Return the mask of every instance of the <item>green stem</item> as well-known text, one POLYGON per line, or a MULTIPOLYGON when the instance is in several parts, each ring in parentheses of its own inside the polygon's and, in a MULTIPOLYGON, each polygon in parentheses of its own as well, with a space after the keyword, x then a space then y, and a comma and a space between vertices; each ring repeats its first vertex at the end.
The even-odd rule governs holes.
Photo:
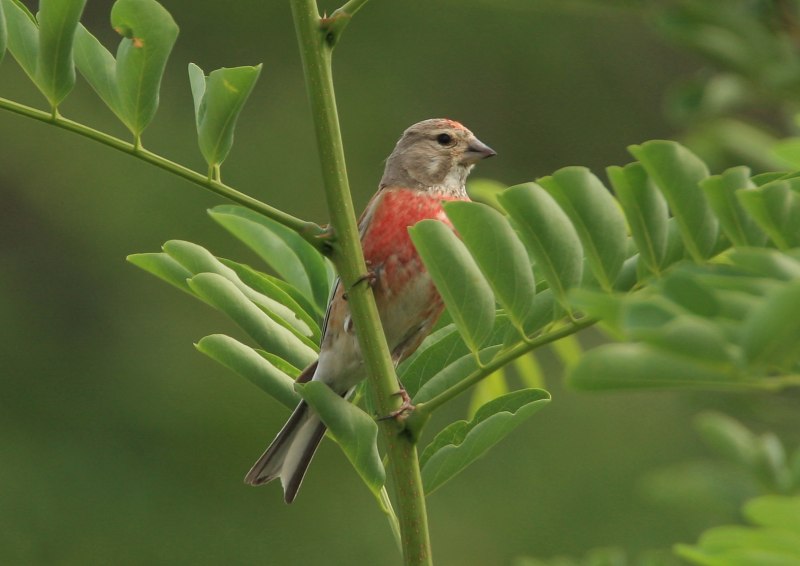
POLYGON ((324 18, 319 22, 323 30, 324 30, 327 44, 332 48, 338 41, 344 29, 355 14, 369 0, 350 0, 333 12, 329 18, 324 18))
MULTIPOLYGON (((322 168, 325 191, 336 239, 331 257, 348 294, 348 302, 369 379, 369 390, 373 405, 380 414, 386 415, 399 408, 398 383, 371 289, 367 284, 357 284, 367 271, 361 247, 359 231, 350 194, 332 79, 331 57, 336 38, 327 21, 320 18, 315 0, 291 0, 291 4, 301 53, 322 168)), ((432 564, 424 495, 415 444, 394 419, 381 420, 381 432, 387 449, 389 474, 394 483, 404 559, 406 565, 432 564)), ((354 2, 352 6, 359 7, 364 2, 354 2)))
POLYGON ((365 4, 366 4, 368 0, 349 0, 338 9, 333 12, 331 17, 335 17, 342 14, 345 14, 351 17, 365 4))
POLYGON ((87 126, 63 117, 57 112, 46 112, 0 97, 0 107, 20 115, 53 125, 80 135, 133 156, 189 181, 223 197, 272 219, 297 232, 316 248, 321 251, 326 252, 328 244, 320 236, 326 232, 314 223, 297 218, 234 189, 206 175, 201 174, 142 148, 140 144, 133 144, 87 126))
MULTIPOLYGON (((537 348, 573 334, 597 322, 595 318, 586 317, 550 333, 544 334, 534 339, 523 341, 496 356, 488 363, 478 369, 462 380, 426 402, 418 404, 409 421, 413 419, 424 423, 433 411, 499 369, 503 367, 515 359, 537 348)), ((409 426, 415 430, 414 423, 410 421, 409 426)))

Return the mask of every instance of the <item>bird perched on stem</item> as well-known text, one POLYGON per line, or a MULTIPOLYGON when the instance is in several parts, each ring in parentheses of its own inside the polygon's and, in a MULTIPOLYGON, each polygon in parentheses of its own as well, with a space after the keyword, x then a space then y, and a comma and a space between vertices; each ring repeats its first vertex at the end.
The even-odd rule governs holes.
MULTIPOLYGON (((394 363, 398 364, 415 351, 434 326, 443 310, 442 300, 410 239, 408 228, 424 219, 436 219, 449 224, 441 203, 450 200, 468 200, 464 182, 477 161, 496 155, 492 149, 480 141, 460 123, 446 119, 431 119, 414 124, 405 131, 387 161, 378 191, 369 202, 359 221, 362 247, 382 325, 394 363)), ((245 477, 246 484, 259 485, 280 477, 287 504, 294 500, 310 462, 325 432, 325 425, 305 402, 301 402, 271 444, 245 477)), ((337 279, 323 325, 319 359, 305 369, 298 378, 299 382, 322 381, 338 394, 346 397, 365 376, 365 369, 343 286, 337 279)))

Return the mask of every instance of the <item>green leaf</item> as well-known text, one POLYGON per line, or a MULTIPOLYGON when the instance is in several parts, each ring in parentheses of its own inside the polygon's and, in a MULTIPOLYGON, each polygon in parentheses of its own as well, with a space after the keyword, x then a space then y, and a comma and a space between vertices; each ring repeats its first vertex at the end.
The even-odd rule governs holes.
POLYGON ((777 156, 781 161, 785 161, 795 168, 800 167, 800 138, 796 137, 791 137, 777 141, 771 148, 773 155, 777 156))
POLYGON ((254 350, 271 364, 294 380, 295 380, 301 375, 302 370, 289 363, 278 356, 260 349, 254 350))
POLYGON ((773 495, 766 495, 750 501, 745 505, 744 514, 756 527, 726 526, 712 528, 703 534, 697 544, 692 546, 683 544, 675 545, 674 550, 677 555, 694 564, 721 566, 748 566, 752 565, 791 566, 800 563, 800 497, 789 497, 773 495))
POLYGON ((639 145, 630 146, 629 151, 640 161, 650 177, 663 193, 677 222, 682 239, 690 255, 696 262, 701 263, 711 255, 717 242, 718 232, 718 223, 699 187, 699 183, 708 176, 707 167, 701 160, 687 149, 676 142, 655 140, 639 145))
POLYGON ((628 222, 633 239, 637 246, 641 258, 649 272, 658 275, 666 253, 668 209, 665 199, 650 181, 644 168, 640 163, 632 163, 622 167, 608 167, 607 173, 628 222))
POLYGON ((690 312, 708 318, 716 316, 721 308, 719 302, 712 289, 701 283, 699 279, 686 271, 679 271, 671 274, 663 280, 661 285, 663 296, 690 312))
POLYGON ((470 418, 474 417, 480 407, 497 398, 508 393, 509 389, 504 370, 501 368, 483 379, 474 387, 468 409, 468 413, 470 418))
POLYGON ((546 391, 538 389, 525 389, 504 395, 484 405, 471 421, 458 421, 443 429, 424 450, 420 460, 424 490, 429 495, 472 463, 550 401, 550 396, 546 391))
POLYGON ((451 228, 438 220, 424 220, 409 229, 410 236, 416 248, 431 276, 455 324, 471 351, 476 353, 491 333, 495 316, 494 299, 491 288, 465 246, 451 228))
POLYGON ((469 350, 458 332, 454 324, 449 324, 428 336, 414 353, 398 367, 398 378, 409 395, 413 398, 421 386, 440 370, 461 357, 469 354, 469 350))
POLYGON ((111 26, 123 37, 118 48, 116 58, 116 84, 120 111, 126 125, 137 138, 152 120, 158 106, 160 85, 167 60, 178 35, 178 27, 169 12, 154 0, 117 0, 111 10, 111 26))
POLYGON ((568 377, 568 382, 577 389, 587 390, 638 389, 667 388, 705 388, 723 386, 736 386, 739 381, 728 373, 711 368, 694 360, 666 352, 651 345, 638 343, 630 344, 609 344, 597 347, 583 355, 568 377))
POLYGON ((0 0, 3 5, 6 24, 8 49, 19 64, 32 81, 36 83, 36 75, 39 47, 39 33, 35 17, 30 12, 19 0, 0 0))
POLYGON ((328 386, 321 382, 313 381, 295 386, 302 397, 320 417, 355 469, 370 490, 378 497, 385 480, 385 473, 377 447, 377 425, 373 419, 363 411, 332 391, 328 386))
POLYGON ((187 279, 191 278, 193 274, 172 258, 164 253, 141 253, 127 256, 126 260, 140 268, 154 275, 185 292, 194 295, 187 283, 187 279))
POLYGON ((563 317, 564 311, 558 303, 557 305, 551 289, 546 289, 536 294, 534 300, 531 314, 525 327, 526 334, 530 337, 537 333, 556 319, 563 317))
POLYGON ((755 472, 763 484, 770 490, 780 492, 789 492, 792 488, 792 480, 791 473, 787 464, 786 452, 781 442, 775 434, 768 432, 760 436, 758 440, 758 459, 755 472))
POLYGON ((800 177, 783 181, 774 181, 755 189, 738 190, 736 194, 742 206, 759 226, 780 249, 784 250, 800 246, 800 177))
POLYGON ((751 180, 757 188, 771 182, 782 178, 791 176, 794 173, 789 173, 785 171, 779 171, 775 172, 767 172, 758 174, 751 177, 751 180))
POLYGON ((246 285, 286 306, 311 329, 311 339, 316 345, 321 337, 320 329, 314 306, 307 302, 297 290, 289 284, 281 280, 258 271, 246 265, 223 258, 218 258, 221 263, 234 271, 246 285))
POLYGON ((623 337, 621 317, 623 304, 620 294, 609 294, 596 289, 578 288, 570 292, 570 296, 574 309, 599 320, 601 325, 619 339, 623 337))
POLYGON ((680 306, 666 300, 661 296, 636 296, 625 301, 622 307, 622 324, 629 339, 643 341, 674 356, 680 357, 700 366, 732 375, 738 360, 722 329, 707 318, 685 314, 680 306))
POLYGON ((679 224, 675 217, 670 217, 667 223, 667 247, 665 256, 662 262, 662 268, 670 266, 686 258, 691 257, 684 243, 682 238, 679 224))
POLYGON ((800 290, 800 281, 794 281, 781 286, 766 296, 749 315, 742 328, 742 347, 746 357, 751 363, 761 367, 788 370, 800 359, 800 290))
POLYGON ((773 249, 740 248, 732 251, 727 258, 735 265, 744 269, 755 277, 767 277, 783 281, 791 281, 800 278, 800 262, 786 254, 773 249))
MULTIPOLYGON (((439 371, 423 384, 413 398, 414 403, 425 403, 461 381, 480 368, 474 354, 468 354, 451 363, 439 371)), ((482 365, 486 365, 502 348, 501 344, 482 349, 478 353, 482 365)))
POLYGON ((193 99, 196 122, 197 124, 207 85, 207 78, 201 67, 193 63, 189 63, 188 68, 190 87, 193 99))
POLYGON ((296 367, 305 367, 318 358, 315 350, 307 345, 290 331, 275 321, 254 304, 232 283, 222 276, 211 273, 201 273, 189 279, 189 286, 195 294, 209 304, 225 313, 256 341, 261 347, 283 358, 296 367))
POLYGON ((245 284, 234 270, 225 265, 206 249, 190 242, 175 240, 170 240, 163 245, 163 250, 171 257, 177 261, 193 274, 206 273, 215 273, 222 276, 231 282, 249 299, 267 312, 275 315, 288 326, 295 330, 301 336, 308 337, 312 335, 312 330, 304 321, 297 317, 293 310, 269 296, 258 291, 245 284))
POLYGON ((324 257, 312 246, 294 231, 272 220, 252 211, 236 205, 221 205, 209 211, 212 218, 252 249, 282 278, 297 288, 313 304, 321 315, 326 311, 330 285, 328 268, 324 257))
POLYGON ((72 89, 75 83, 75 71, 72 52, 74 37, 86 0, 41 0, 38 17, 39 27, 39 46, 36 79, 36 83, 53 108, 57 107, 72 89))
POLYGON ((202 338, 195 346, 201 352, 250 381, 262 390, 287 407, 293 409, 301 399, 292 388, 295 380, 252 348, 243 344, 232 338, 221 334, 215 334, 202 338))
POLYGON ((102 100, 122 122, 126 123, 126 117, 120 106, 116 80, 116 61, 111 53, 83 25, 79 25, 75 35, 74 52, 75 64, 80 72, 102 100))
POLYGON ((741 189, 754 189, 755 185, 750 179, 750 169, 742 166, 729 169, 721 174, 709 177, 702 181, 700 185, 712 209, 719 219, 721 229, 735 246, 763 246, 766 240, 766 235, 745 211, 736 195, 737 191, 741 189))
POLYGON ((261 65, 218 69, 205 76, 201 68, 190 62, 189 67, 190 81, 194 103, 199 145, 206 162, 211 166, 218 166, 225 160, 232 146, 237 119, 261 72, 261 65))
POLYGON ((566 309, 570 308, 566 293, 570 288, 579 284, 582 274, 583 253, 580 240, 569 218, 548 193, 535 183, 527 183, 509 188, 498 197, 500 202, 513 220, 522 240, 530 252, 552 291, 556 300, 566 309))
MULTIPOLYGON (((451 364, 470 353, 469 349, 464 342, 454 324, 448 324, 428 336, 414 353, 398 367, 398 377, 410 396, 414 397, 421 387, 437 374, 451 364)), ((494 329, 487 341, 488 345, 499 345, 504 344, 509 333, 514 332, 514 338, 518 338, 504 314, 497 314, 494 329)))
MULTIPOLYGON (((647 278, 644 268, 640 266, 640 255, 636 253, 624 261, 622 267, 619 272, 616 279, 612 290, 616 292, 627 292, 632 290, 638 285, 639 281, 647 278)), ((629 242, 633 241, 629 239, 629 242)))
POLYGON ((535 281, 526 249, 518 238, 506 217, 486 205, 461 201, 455 201, 445 204, 445 211, 478 265, 481 271, 490 284, 499 303, 504 308, 510 319, 518 328, 522 329, 531 313, 535 294, 535 281))
POLYGON ((557 171, 550 176, 536 180, 556 201, 572 222, 584 250, 587 262, 593 274, 603 289, 610 291, 626 257, 627 233, 625 218, 618 204, 600 180, 585 167, 567 167, 557 171))
POLYGON ((0 63, 4 57, 7 44, 7 32, 6 23, 3 6, 3 2, 0 0, 0 63))
POLYGON ((488 205, 497 210, 503 211, 502 207, 499 202, 497 197, 507 186, 494 180, 478 178, 471 178, 466 185, 467 192, 471 200, 488 205))
POLYGON ((632 295, 624 298, 621 313, 622 326, 628 332, 645 332, 650 330, 657 331, 664 325, 683 313, 681 308, 664 297, 656 295, 651 292, 632 295))
MULTIPOLYGON (((745 506, 744 514, 752 523, 766 527, 784 529, 800 535, 800 496, 789 497, 774 495, 766 495, 749 501, 745 506)), ((800 552, 797 557, 800 558, 800 552)))
POLYGON ((732 461, 750 468, 754 467, 758 458, 757 438, 753 433, 738 421, 720 413, 710 411, 699 414, 695 421, 695 426, 705 441, 709 445, 719 454, 732 461))
MULTIPOLYGON (((308 346, 316 349, 320 334, 319 326, 313 318, 288 294, 267 277, 246 266, 227 260, 214 258, 210 253, 198 246, 202 251, 221 263, 217 268, 202 269, 181 257, 184 264, 199 271, 191 271, 180 262, 166 253, 152 253, 132 254, 125 259, 185 292, 196 296, 187 283, 188 279, 200 272, 214 272, 224 276, 237 286, 244 294, 286 327, 291 327, 288 321, 268 309, 269 305, 278 305, 278 312, 284 312, 289 319, 297 319, 292 332, 308 346), (224 270, 229 268, 233 273, 224 270), (311 338, 305 337, 304 332, 311 338)), ((176 241, 168 242, 172 252, 178 254, 175 250, 176 241)), ((187 242, 182 242, 190 247, 195 245, 187 242)))
MULTIPOLYGON (((779 262, 773 262, 766 258, 751 261, 750 253, 743 252, 758 252, 753 255, 768 254, 780 255, 779 251, 773 250, 738 248, 726 255, 731 261, 730 265, 716 264, 710 264, 696 270, 687 270, 690 275, 697 278, 698 282, 707 287, 714 289, 715 295, 725 290, 750 295, 758 298, 781 286, 781 281, 769 278, 775 276, 766 270, 776 268, 781 275, 775 279, 785 280, 785 274, 791 271, 781 271, 785 267, 779 262), (741 262, 741 267, 733 262, 741 262)), ((684 263, 683 269, 689 268, 684 263)))

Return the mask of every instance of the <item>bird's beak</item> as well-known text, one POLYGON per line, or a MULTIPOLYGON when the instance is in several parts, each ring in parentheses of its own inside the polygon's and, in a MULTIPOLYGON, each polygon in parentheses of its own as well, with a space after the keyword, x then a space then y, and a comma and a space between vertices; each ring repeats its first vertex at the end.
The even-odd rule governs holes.
POLYGON ((470 142, 462 160, 462 164, 472 165, 483 159, 491 157, 496 155, 496 152, 488 146, 476 138, 473 138, 470 142))

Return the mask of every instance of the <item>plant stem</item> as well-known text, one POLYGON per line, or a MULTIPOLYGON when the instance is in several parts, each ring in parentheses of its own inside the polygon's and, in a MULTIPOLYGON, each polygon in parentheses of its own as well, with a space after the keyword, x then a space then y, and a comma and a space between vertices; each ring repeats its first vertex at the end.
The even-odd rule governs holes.
POLYGON ((351 17, 365 4, 366 4, 368 0, 348 0, 346 3, 332 13, 332 17, 344 14, 351 17))
MULTIPOLYGON (((301 53, 322 168, 326 196, 336 239, 331 257, 348 294, 348 302, 369 378, 369 389, 373 405, 380 414, 388 414, 399 407, 400 400, 396 395, 398 383, 371 289, 367 284, 357 284, 367 271, 362 252, 358 227, 350 193, 334 93, 331 66, 331 55, 336 38, 319 15, 315 0, 292 0, 291 4, 301 53)), ((415 445, 410 437, 402 432, 402 427, 392 419, 381 420, 381 432, 387 449, 389 473, 394 483, 405 565, 426 565, 432 564, 424 495, 415 445)), ((353 2, 358 8, 364 2, 353 2)))
POLYGON ((137 144, 131 143, 66 118, 55 112, 46 112, 0 97, 0 108, 73 132, 152 164, 166 171, 183 178, 216 194, 272 219, 295 231, 320 251, 326 252, 328 245, 320 236, 326 232, 315 223, 301 220, 222 183, 211 175, 204 175, 149 151, 137 144))

